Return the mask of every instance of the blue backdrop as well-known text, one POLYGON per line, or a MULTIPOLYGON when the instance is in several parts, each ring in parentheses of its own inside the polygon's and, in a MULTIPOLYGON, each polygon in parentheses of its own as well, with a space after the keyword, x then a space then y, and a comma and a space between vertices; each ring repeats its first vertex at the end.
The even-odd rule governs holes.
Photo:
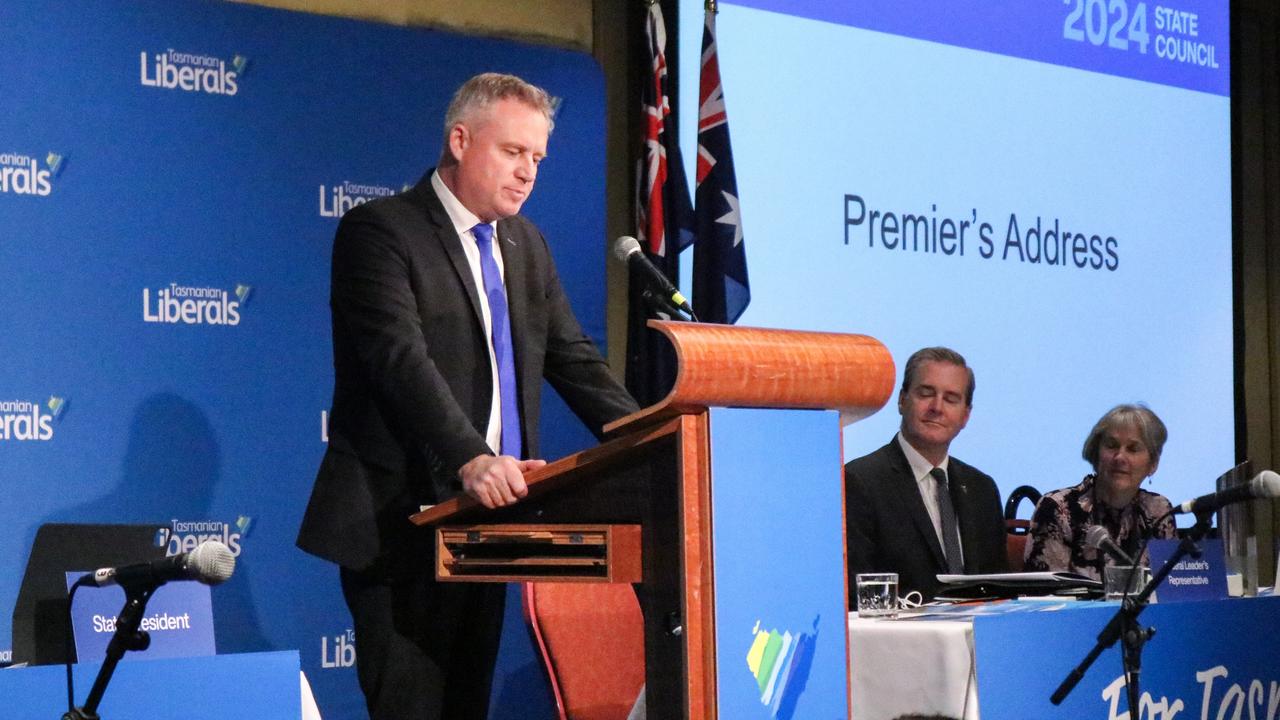
MULTIPOLYGON (((207 536, 222 538, 240 556, 236 575, 213 593, 220 653, 298 648, 326 719, 364 716, 351 664, 353 642, 334 567, 296 551, 292 542, 325 444, 324 421, 332 386, 328 306, 329 251, 339 215, 353 202, 396 192, 417 181, 438 155, 444 109, 454 88, 479 70, 508 70, 546 88, 559 100, 555 132, 528 213, 550 238, 565 286, 588 333, 603 338, 603 82, 592 58, 573 52, 216 2, 97 0, 67 4, 12 0, 0 5, 0 103, 0 360, 0 470, 6 497, 0 508, 0 659, 9 661, 10 614, 35 528, 46 522, 153 522, 167 526, 170 551, 185 551, 207 536)), ((544 452, 552 459, 592 442, 553 396, 548 401, 544 452)), ((531 657, 509 653, 495 693, 518 700, 519 716, 527 716, 531 657)))

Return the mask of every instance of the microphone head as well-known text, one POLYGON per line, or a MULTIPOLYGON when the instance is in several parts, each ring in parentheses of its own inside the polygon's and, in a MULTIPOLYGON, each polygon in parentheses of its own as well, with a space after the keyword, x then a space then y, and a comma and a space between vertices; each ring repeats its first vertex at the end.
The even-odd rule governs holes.
POLYGON ((1261 472, 1250 481, 1250 485, 1256 498, 1275 498, 1280 497, 1280 474, 1270 470, 1265 470, 1261 472))
POLYGON ((1093 525, 1088 527, 1085 534, 1085 542, 1086 546, 1096 550, 1101 549, 1104 542, 1111 539, 1109 532, 1103 525, 1093 525))
POLYGON ((614 254, 620 261, 627 262, 629 257, 635 253, 641 252, 641 247, 639 242, 636 238, 629 236, 621 236, 615 241, 614 250, 614 254))
POLYGON ((202 543, 188 554, 185 566, 190 578, 208 585, 214 585, 219 584, 230 578, 233 573, 236 562, 235 557, 225 544, 215 540, 210 540, 202 543))

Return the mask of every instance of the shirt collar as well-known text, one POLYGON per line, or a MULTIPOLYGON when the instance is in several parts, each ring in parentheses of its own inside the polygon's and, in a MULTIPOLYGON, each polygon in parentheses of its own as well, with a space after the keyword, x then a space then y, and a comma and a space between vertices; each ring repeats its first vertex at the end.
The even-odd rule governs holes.
MULTIPOLYGON (((918 481, 929 475, 930 471, 935 467, 905 439, 900 430, 895 436, 912 470, 914 477, 918 481)), ((949 460, 949 455, 944 457, 937 467, 941 468, 944 472, 948 472, 949 460)))
MULTIPOLYGON (((461 203, 442 180, 437 169, 431 175, 431 184, 441 202, 457 233, 461 237, 470 237, 471 230, 482 221, 461 203)), ((496 223, 489 223, 495 230, 496 236, 496 223)))

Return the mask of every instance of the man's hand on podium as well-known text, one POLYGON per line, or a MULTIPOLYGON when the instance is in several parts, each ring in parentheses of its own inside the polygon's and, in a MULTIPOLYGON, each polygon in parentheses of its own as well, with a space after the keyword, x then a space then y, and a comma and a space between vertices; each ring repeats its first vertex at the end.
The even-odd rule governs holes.
POLYGON ((485 507, 490 509, 510 505, 525 497, 528 491, 523 474, 547 465, 545 460, 519 460, 511 456, 496 456, 484 454, 475 457, 460 468, 459 473, 464 492, 485 507))

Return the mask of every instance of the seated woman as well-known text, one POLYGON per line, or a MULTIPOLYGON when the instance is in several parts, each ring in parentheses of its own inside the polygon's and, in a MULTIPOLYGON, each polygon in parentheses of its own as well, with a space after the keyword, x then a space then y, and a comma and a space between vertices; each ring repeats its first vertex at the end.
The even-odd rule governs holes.
MULTIPOLYGON (((1085 441, 1082 456, 1095 469, 1080 484, 1045 494, 1037 505, 1032 518, 1025 567, 1026 571, 1069 571, 1100 580, 1103 566, 1118 563, 1105 552, 1086 546, 1086 534, 1092 526, 1101 525, 1131 558, 1147 538, 1166 539, 1176 537, 1176 526, 1170 514, 1171 504, 1164 496, 1141 489, 1140 484, 1156 471, 1167 433, 1166 427, 1153 411, 1142 405, 1122 404, 1108 411, 1096 424, 1085 441)), ((1145 551, 1139 561, 1145 565, 1149 562, 1145 551)))

